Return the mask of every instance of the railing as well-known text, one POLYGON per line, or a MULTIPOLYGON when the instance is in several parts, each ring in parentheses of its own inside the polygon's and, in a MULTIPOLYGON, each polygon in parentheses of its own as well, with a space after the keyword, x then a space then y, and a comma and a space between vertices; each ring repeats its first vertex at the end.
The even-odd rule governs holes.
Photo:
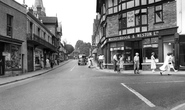
POLYGON ((37 35, 33 34, 34 35, 30 34, 27 34, 27 40, 30 41, 34 42, 39 45, 44 46, 44 47, 52 50, 53 51, 57 51, 57 47, 56 47, 48 42, 41 38, 37 35))

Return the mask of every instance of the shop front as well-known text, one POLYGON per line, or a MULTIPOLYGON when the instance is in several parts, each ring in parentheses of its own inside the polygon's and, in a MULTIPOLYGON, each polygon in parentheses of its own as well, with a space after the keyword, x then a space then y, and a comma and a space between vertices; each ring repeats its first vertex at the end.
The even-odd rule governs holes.
POLYGON ((139 53, 140 61, 140 69, 145 70, 152 70, 150 69, 151 63, 151 53, 154 52, 155 52, 155 56, 157 64, 157 68, 158 68, 162 65, 167 54, 167 53, 172 52, 177 60, 176 55, 178 52, 178 48, 175 44, 175 38, 176 28, 171 28, 173 29, 169 29, 154 31, 147 32, 134 34, 130 35, 113 37, 107 39, 108 41, 106 45, 110 45, 106 47, 108 51, 107 54, 109 54, 105 57, 109 57, 106 65, 108 65, 107 69, 108 68, 113 68, 113 62, 112 64, 113 59, 112 59, 114 54, 118 53, 119 54, 124 54, 125 58, 125 69, 128 70, 132 70, 133 68, 133 59, 135 55, 136 52, 139 53))

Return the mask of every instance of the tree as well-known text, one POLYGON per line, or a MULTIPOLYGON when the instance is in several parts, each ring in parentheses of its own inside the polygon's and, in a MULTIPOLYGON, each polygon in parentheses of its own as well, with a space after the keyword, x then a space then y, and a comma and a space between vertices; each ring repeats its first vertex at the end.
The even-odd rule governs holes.
POLYGON ((77 50, 82 54, 86 54, 86 56, 89 56, 89 51, 91 47, 91 44, 89 43, 83 42, 82 40, 78 40, 76 43, 75 48, 75 50, 77 50))
POLYGON ((67 54, 71 54, 74 50, 74 47, 70 44, 65 44, 65 46, 64 46, 67 52, 67 54))

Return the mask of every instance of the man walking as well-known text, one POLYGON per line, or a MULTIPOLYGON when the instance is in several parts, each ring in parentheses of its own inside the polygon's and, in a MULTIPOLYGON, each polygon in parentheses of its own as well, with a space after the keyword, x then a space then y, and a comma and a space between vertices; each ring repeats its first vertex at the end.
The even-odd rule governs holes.
POLYGON ((114 71, 117 71, 117 64, 118 60, 117 55, 116 53, 113 57, 114 69, 114 71))
POLYGON ((134 74, 139 74, 139 62, 140 64, 139 59, 139 53, 136 53, 134 57, 134 74))

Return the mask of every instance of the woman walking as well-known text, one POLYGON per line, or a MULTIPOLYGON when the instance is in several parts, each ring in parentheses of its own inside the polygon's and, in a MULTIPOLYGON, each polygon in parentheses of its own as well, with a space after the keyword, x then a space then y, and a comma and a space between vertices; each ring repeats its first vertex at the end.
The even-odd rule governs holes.
POLYGON ((156 54, 153 52, 152 51, 151 60, 151 66, 152 72, 155 72, 156 67, 156 63, 154 55, 156 54))
MULTIPOLYGON (((160 75, 164 74, 162 73, 166 71, 170 72, 170 67, 172 59, 171 54, 172 56, 172 53, 168 53, 163 64, 160 68, 161 72, 160 70, 160 75)), ((169 72, 168 75, 170 75, 169 72)))

